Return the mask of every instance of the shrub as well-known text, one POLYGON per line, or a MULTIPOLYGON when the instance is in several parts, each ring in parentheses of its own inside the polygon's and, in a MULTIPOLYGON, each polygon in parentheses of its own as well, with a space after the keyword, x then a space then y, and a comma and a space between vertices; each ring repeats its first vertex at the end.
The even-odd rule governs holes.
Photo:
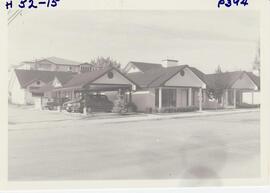
POLYGON ((184 112, 193 112, 199 110, 199 108, 195 106, 189 106, 187 107, 164 107, 159 111, 157 112, 164 113, 169 113, 184 112))
POLYGON ((137 112, 137 107, 133 102, 129 102, 126 106, 128 112, 137 112))
POLYGON ((114 101, 114 105, 112 111, 112 112, 117 113, 123 113, 127 111, 125 103, 123 96, 119 95, 118 95, 116 100, 114 101))
POLYGON ((261 106, 259 104, 255 104, 241 103, 242 104, 237 104, 236 107, 239 108, 258 108, 261 106))

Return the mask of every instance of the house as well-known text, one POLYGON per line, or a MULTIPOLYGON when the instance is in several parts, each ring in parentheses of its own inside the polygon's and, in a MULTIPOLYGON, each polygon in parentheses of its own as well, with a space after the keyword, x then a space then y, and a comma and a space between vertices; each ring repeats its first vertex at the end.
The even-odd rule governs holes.
POLYGON ((38 89, 46 85, 50 82, 52 82, 56 85, 61 85, 65 83, 72 78, 75 74, 76 73, 70 72, 50 71, 32 70, 28 70, 16 69, 11 72, 11 75, 8 87, 9 95, 9 101, 14 104, 19 104, 23 105, 28 104, 34 104, 34 97, 36 94, 39 95, 37 92, 38 89))
POLYGON ((137 62, 129 62, 125 68, 128 77, 139 85, 140 89, 133 93, 133 101, 137 106, 139 111, 153 111, 151 110, 161 111, 165 108, 177 108, 196 107, 200 110, 204 109, 235 108, 237 104, 247 103, 254 104, 259 104, 260 78, 252 73, 243 71, 230 72, 214 74, 205 74, 196 68, 186 65, 179 65, 177 60, 167 60, 162 60, 162 64, 158 64, 137 62))
POLYGON ((195 68, 191 67, 187 65, 179 65, 177 60, 163 60, 162 64, 158 64, 135 62, 130 62, 125 69, 129 78, 138 84, 140 89, 133 93, 132 98, 134 103, 136 104, 139 111, 150 111, 156 109, 160 111, 164 108, 170 107, 177 108, 183 108, 193 106, 197 106, 199 110, 202 110, 202 106, 205 99, 206 90, 207 84, 204 79, 204 73, 195 68))
POLYGON ((26 61, 22 62, 22 64, 14 67, 17 69, 32 70, 51 71, 62 71, 67 72, 69 71, 79 73, 81 69, 80 64, 82 63, 74 61, 61 58, 57 57, 47 57, 49 58, 45 58, 32 61, 26 61))
POLYGON ((237 104, 247 103, 252 104, 259 104, 260 84, 260 78, 251 72, 239 71, 235 71, 233 72, 218 73, 212 74, 206 74, 206 78, 208 89, 214 91, 218 97, 219 103, 225 108, 236 108, 237 104))
POLYGON ((75 75, 68 81, 64 84, 58 87, 53 86, 52 84, 48 84, 40 88, 39 91, 45 97, 51 98, 55 98, 56 100, 66 98, 64 99, 72 100, 82 98, 86 95, 91 94, 96 94, 105 93, 110 99, 115 100, 115 95, 120 92, 125 94, 125 101, 131 101, 131 93, 136 90, 137 84, 130 79, 123 73, 117 68, 108 66, 99 70, 96 70, 75 75))

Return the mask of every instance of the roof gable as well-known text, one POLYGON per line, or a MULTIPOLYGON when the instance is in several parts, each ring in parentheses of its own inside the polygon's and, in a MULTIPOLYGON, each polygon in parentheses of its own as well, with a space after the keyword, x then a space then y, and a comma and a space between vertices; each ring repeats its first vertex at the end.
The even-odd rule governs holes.
POLYGON ((247 73, 243 73, 233 84, 231 87, 231 88, 242 89, 247 89, 258 90, 258 87, 257 86, 247 73))
POLYGON ((38 80, 43 81, 41 82, 47 83, 51 81, 56 77, 62 84, 65 83, 71 79, 75 74, 76 73, 68 72, 64 72, 56 71, 58 72, 52 71, 47 71, 31 70, 27 70, 15 69, 15 73, 22 88, 24 88, 33 81, 38 80))
POLYGON ((76 87, 81 88, 91 83, 92 83, 100 78, 104 75, 113 70, 114 71, 115 71, 128 80, 137 86, 137 84, 132 80, 128 77, 124 75, 124 74, 114 67, 111 67, 109 66, 102 69, 94 71, 87 72, 85 73, 79 74, 75 76, 68 82, 64 85, 65 88, 70 87, 76 87))
POLYGON ((188 67, 185 67, 183 68, 171 77, 169 80, 165 81, 164 85, 166 86, 181 87, 197 87, 206 88, 206 83, 202 80, 188 67))
POLYGON ((234 83, 244 74, 242 73, 247 73, 243 71, 235 71, 233 72, 218 73, 214 74, 207 74, 206 76, 209 88, 214 89, 224 89, 231 88, 234 83))

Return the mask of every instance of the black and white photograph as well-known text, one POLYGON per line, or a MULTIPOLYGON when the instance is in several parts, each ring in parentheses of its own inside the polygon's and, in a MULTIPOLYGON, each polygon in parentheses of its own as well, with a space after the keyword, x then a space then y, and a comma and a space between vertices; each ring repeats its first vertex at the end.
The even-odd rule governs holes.
POLYGON ((260 99, 261 89, 260 78, 261 70, 260 12, 255 10, 102 10, 11 10, 8 15, 8 181, 12 182, 112 180, 191 180, 194 187, 208 184, 222 186, 222 179, 255 179, 261 177, 260 99))

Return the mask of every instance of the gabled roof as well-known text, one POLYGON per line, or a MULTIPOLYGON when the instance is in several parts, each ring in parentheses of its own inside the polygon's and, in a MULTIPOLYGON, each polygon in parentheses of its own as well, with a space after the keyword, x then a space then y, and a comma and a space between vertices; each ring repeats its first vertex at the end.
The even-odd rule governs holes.
POLYGON ((171 78, 181 70, 185 68, 189 68, 193 73, 197 75, 199 79, 200 79, 207 84, 205 81, 205 76, 202 72, 195 68, 191 67, 190 67, 187 65, 178 65, 180 66, 176 66, 164 68, 163 67, 150 70, 147 71, 143 73, 144 72, 131 73, 126 75, 129 77, 134 81, 139 84, 139 86, 143 88, 152 87, 156 87, 163 86, 166 82, 168 80, 171 78))
POLYGON ((112 70, 115 70, 130 81, 134 84, 137 85, 136 83, 129 78, 124 74, 117 69, 118 68, 108 66, 102 69, 94 71, 87 72, 85 73, 79 74, 75 76, 68 82, 63 86, 64 88, 71 87, 77 87, 81 88, 86 84, 93 82, 107 73, 112 70))
POLYGON ((69 72, 51 71, 30 70, 15 69, 15 73, 22 88, 24 88, 32 82, 36 80, 39 80, 45 83, 49 83, 51 81, 56 77, 62 84, 64 84, 68 81, 72 79, 72 78, 76 73, 69 72))
POLYGON ((34 93, 41 93, 39 94, 53 90, 55 88, 52 84, 52 82, 50 82, 45 85, 34 91, 34 93))
POLYGON ((256 85, 256 86, 260 87, 260 78, 256 76, 252 73, 243 71, 236 71, 232 72, 219 73, 211 74, 207 74, 206 77, 208 83, 208 87, 212 89, 222 89, 231 88, 232 85, 245 73, 247 74, 256 85))
POLYGON ((34 61, 26 61, 23 63, 36 63, 46 60, 52 63, 60 65, 78 65, 82 63, 80 62, 74 61, 66 59, 65 59, 58 57, 53 57, 55 56, 41 59, 34 61))
POLYGON ((130 61, 129 64, 131 64, 137 67, 140 71, 145 72, 149 70, 151 70, 156 68, 160 68, 163 66, 160 64, 154 63, 150 63, 140 62, 130 61))
POLYGON ((261 77, 257 76, 251 72, 247 72, 247 73, 249 76, 253 81, 260 90, 260 78, 261 77))

